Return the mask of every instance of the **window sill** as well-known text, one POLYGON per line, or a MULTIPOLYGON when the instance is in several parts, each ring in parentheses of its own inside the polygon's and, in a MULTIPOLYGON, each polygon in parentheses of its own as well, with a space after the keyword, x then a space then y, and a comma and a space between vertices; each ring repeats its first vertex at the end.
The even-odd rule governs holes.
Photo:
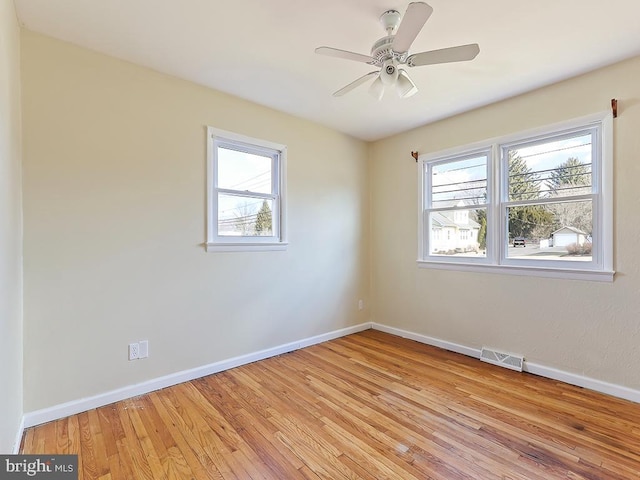
POLYGON ((288 246, 288 242, 266 243, 255 242, 257 243, 206 243, 206 252, 221 252, 264 251, 282 251, 286 250, 288 246))
POLYGON ((520 266, 490 265, 486 264, 455 263, 418 260, 418 268, 425 268, 471 272, 486 273, 494 273, 537 277, 558 278, 574 280, 583 280, 601 282, 613 282, 615 273, 614 271, 604 271, 548 268, 542 267, 520 266))

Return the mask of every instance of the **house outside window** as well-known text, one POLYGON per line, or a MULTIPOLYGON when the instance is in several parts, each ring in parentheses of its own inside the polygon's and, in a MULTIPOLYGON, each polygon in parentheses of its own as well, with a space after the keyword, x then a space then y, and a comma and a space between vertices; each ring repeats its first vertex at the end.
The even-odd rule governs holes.
POLYGON ((612 115, 607 113, 581 119, 420 157, 420 180, 421 190, 419 263, 422 267, 488 271, 609 281, 613 280, 612 209, 612 115), (443 241, 434 232, 447 229, 447 240, 443 241))
POLYGON ((209 127, 207 131, 208 139, 208 204, 207 251, 262 250, 274 250, 286 248, 285 224, 285 182, 286 146, 209 127))

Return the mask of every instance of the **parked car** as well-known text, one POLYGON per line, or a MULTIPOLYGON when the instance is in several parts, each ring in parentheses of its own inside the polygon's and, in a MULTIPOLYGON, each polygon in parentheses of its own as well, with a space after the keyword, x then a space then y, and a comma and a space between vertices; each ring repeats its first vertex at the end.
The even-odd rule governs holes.
POLYGON ((513 246, 515 247, 520 246, 525 247, 526 245, 525 238, 523 237, 515 237, 513 241, 513 246))

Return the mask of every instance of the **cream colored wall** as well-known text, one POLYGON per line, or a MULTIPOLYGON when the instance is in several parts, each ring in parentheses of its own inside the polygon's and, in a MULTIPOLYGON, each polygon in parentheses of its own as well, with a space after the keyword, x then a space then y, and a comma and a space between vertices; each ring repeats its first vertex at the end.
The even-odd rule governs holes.
POLYGON ((25 412, 35 410, 360 323, 368 320, 369 310, 357 311, 357 299, 369 300, 367 144, 324 127, 137 66, 26 31, 22 31, 22 68, 24 99, 25 319, 25 412), (206 253, 203 246, 205 239, 206 129, 207 125, 288 145, 288 250, 284 252, 206 253), (128 362, 127 343, 144 339, 150 341, 150 359, 128 362))
POLYGON ((12 0, 0 0, 0 453, 11 453, 22 416, 23 383, 22 360, 22 224, 21 189, 21 118, 20 95, 20 34, 12 0))
POLYGON ((377 142, 371 149, 372 173, 372 252, 373 262, 372 291, 374 321, 475 348, 486 346, 523 354, 528 361, 640 390, 640 279, 640 98, 640 57, 589 74, 377 142), (412 150, 427 153, 608 110, 611 97, 619 100, 620 115, 615 121, 615 268, 618 272, 613 284, 423 269, 417 268, 417 165, 409 155, 412 150))

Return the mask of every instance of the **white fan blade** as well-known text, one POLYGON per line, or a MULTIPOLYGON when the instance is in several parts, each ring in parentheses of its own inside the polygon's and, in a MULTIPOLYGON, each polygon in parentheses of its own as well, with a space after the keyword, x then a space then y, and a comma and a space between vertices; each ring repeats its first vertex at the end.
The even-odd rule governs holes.
POLYGON ((379 71, 373 71, 361 77, 342 88, 334 93, 333 96, 336 97, 342 96, 368 80, 373 76, 378 75, 379 71))
POLYGON ((323 55, 356 61, 364 63, 375 64, 375 60, 373 57, 353 52, 338 49, 330 47, 323 46, 315 49, 315 53, 323 55))
POLYGON ((478 44, 467 44, 469 45, 464 45, 419 53, 411 55, 407 58, 406 63, 411 67, 436 64, 454 62, 466 61, 474 59, 478 54, 480 50, 478 44))
POLYGON ((369 89, 369 93, 373 96, 379 101, 381 100, 384 94, 385 90, 385 86, 382 81, 380 77, 381 76, 378 76, 371 85, 369 89))
POLYGON ((426 22, 433 12, 433 8, 424 2, 415 2, 410 3, 398 28, 391 48, 396 52, 407 52, 426 22))

